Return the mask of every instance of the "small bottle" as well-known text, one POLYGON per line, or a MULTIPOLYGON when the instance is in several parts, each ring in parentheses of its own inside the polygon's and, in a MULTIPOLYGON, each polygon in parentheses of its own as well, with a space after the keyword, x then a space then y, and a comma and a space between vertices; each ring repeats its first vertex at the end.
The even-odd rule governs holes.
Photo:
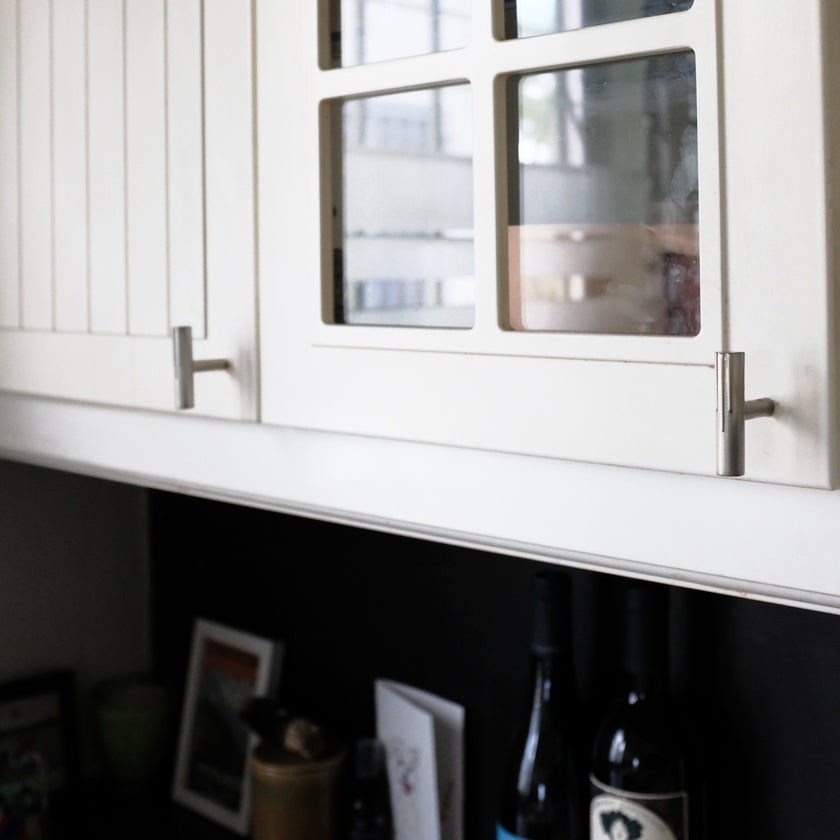
POLYGON ((685 790, 683 757, 676 731, 676 723, 669 697, 668 658, 669 651, 667 590, 663 587, 632 583, 624 591, 622 651, 622 689, 603 719, 594 740, 590 781, 590 840, 688 840, 688 796, 685 790))
POLYGON ((381 742, 372 738, 364 738, 357 741, 355 745, 350 792, 348 822, 346 836, 348 840, 393 840, 394 834, 388 782, 384 756, 384 748, 381 742))
POLYGON ((533 625, 531 647, 530 679, 526 704, 510 756, 503 788, 496 840, 578 840, 582 828, 576 763, 569 733, 575 702, 570 636, 570 588, 567 578, 557 574, 540 574, 533 579, 533 625))

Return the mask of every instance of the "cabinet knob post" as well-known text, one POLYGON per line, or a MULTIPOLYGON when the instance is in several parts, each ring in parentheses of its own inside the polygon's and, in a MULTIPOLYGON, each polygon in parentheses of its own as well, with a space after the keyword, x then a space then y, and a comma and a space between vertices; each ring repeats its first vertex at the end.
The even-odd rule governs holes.
POLYGON ((177 326, 172 329, 174 360, 175 386, 175 405, 178 410, 194 408, 194 383, 193 378, 195 373, 216 370, 223 370, 230 367, 229 361, 225 359, 193 360, 192 331, 190 326, 177 326))
POLYGON ((717 474, 721 476, 742 476, 745 472, 745 421, 759 417, 771 416, 776 409, 773 399, 763 398, 745 401, 745 356, 743 352, 717 352, 716 357, 717 400, 716 417, 717 458, 717 474))

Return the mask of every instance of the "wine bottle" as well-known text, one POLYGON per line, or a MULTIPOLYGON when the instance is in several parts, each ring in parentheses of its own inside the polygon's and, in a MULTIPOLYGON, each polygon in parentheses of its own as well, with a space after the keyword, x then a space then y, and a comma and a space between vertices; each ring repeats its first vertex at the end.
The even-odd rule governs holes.
POLYGON ((567 578, 557 574, 539 574, 532 582, 533 620, 531 644, 530 678, 525 707, 510 756, 503 787, 496 840, 578 840, 582 826, 576 761, 569 733, 575 701, 570 635, 570 588, 567 578))
POLYGON ((685 790, 684 767, 668 685, 668 611, 667 590, 663 587, 632 583, 624 591, 622 651, 622 688, 599 726, 594 740, 590 781, 590 840, 688 840, 688 797, 685 790))

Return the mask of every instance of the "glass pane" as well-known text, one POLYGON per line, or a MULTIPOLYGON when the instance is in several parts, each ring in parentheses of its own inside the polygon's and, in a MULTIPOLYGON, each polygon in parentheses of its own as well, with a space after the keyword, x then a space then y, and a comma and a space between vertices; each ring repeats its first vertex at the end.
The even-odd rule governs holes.
POLYGON ((682 11, 693 6, 693 0, 505 0, 505 34, 507 38, 525 37, 582 28, 589 26, 682 11))
POLYGON ((340 195, 336 197, 334 215, 340 247, 335 260, 335 318, 338 323, 446 327, 472 327, 474 315, 471 100, 468 85, 455 85, 349 100, 341 104, 343 145, 340 195))
POLYGON ((468 44, 470 27, 470 0, 330 0, 331 44, 331 67, 351 66, 460 48, 468 44))
POLYGON ((515 77, 508 82, 508 109, 514 126, 518 115, 518 137, 513 136, 509 172, 509 277, 510 327, 524 330, 690 336, 700 330, 696 85, 694 53, 688 51, 515 77))

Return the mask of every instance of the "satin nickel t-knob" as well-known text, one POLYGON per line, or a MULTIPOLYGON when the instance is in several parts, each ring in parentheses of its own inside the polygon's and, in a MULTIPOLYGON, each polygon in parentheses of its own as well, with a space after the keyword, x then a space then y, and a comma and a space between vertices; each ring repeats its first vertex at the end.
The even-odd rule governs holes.
POLYGON ((230 367, 229 361, 225 359, 194 360, 192 348, 192 332, 190 326, 177 326, 172 329, 174 357, 175 387, 175 397, 176 409, 180 410, 194 408, 194 386, 193 377, 194 373, 217 370, 223 370, 230 367))
POLYGON ((754 418, 773 415, 776 406, 772 399, 766 398, 745 401, 745 357, 743 352, 717 352, 716 357, 717 401, 716 419, 717 427, 717 474, 721 476, 740 476, 745 474, 745 421, 754 418))

